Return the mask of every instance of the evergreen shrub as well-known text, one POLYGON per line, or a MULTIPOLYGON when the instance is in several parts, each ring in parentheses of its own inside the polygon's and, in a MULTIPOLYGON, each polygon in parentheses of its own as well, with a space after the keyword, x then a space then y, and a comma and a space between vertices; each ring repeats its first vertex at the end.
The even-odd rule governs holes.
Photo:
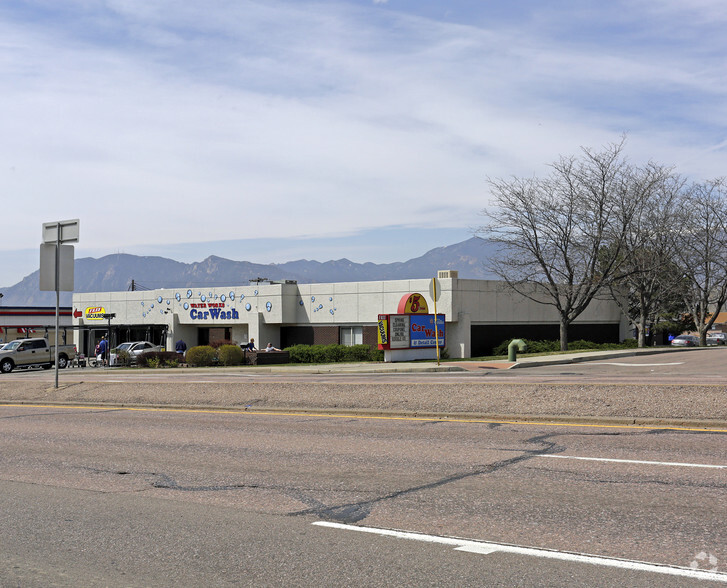
POLYGON ((220 365, 227 366, 236 366, 242 364, 243 356, 243 350, 237 345, 229 344, 219 346, 217 350, 218 361, 220 365))
POLYGON ((200 367, 213 365, 217 359, 217 352, 213 347, 205 345, 206 346, 196 346, 187 350, 186 355, 186 363, 191 366, 196 366, 200 367))
POLYGON ((348 346, 333 344, 331 345, 295 345, 285 349, 289 354, 291 363, 325 363, 348 362, 379 361, 383 361, 383 352, 376 349, 372 350, 368 345, 360 345, 348 346))

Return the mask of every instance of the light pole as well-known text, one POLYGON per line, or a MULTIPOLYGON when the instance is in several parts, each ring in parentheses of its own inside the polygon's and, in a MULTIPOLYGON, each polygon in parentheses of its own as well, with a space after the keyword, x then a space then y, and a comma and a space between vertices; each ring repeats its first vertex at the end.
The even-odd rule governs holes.
POLYGON ((111 344, 112 338, 111 323, 111 319, 115 318, 116 314, 114 313, 103 313, 103 318, 108 320, 108 333, 107 350, 106 357, 107 355, 108 366, 111 367, 111 350, 112 346, 111 344))

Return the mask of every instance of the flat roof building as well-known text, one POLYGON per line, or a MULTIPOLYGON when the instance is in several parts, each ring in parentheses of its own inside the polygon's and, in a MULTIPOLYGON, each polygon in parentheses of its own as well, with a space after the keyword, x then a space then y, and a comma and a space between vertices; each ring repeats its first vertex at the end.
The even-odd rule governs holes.
MULTIPOLYGON (((73 323, 79 327, 77 347, 87 353, 111 327, 112 344, 136 340, 147 340, 173 350, 175 341, 183 339, 189 347, 226 339, 243 345, 253 337, 260 347, 270 342, 281 349, 296 344, 377 344, 378 315, 395 313, 402 298, 411 293, 420 293, 433 314, 435 305, 433 281, 429 279, 302 284, 291 281, 276 282, 258 281, 245 286, 170 288, 140 291, 80 293, 73 294, 73 323)), ((486 355, 497 345, 512 338, 559 339, 559 319, 554 307, 535 302, 510 290, 501 281, 459 279, 454 271, 441 272, 437 282, 436 312, 445 316, 447 350, 451 358, 462 358, 486 355)), ((614 300, 605 299, 593 301, 572 325, 569 332, 571 340, 586 339, 599 342, 618 342, 627 336, 628 321, 614 300)))

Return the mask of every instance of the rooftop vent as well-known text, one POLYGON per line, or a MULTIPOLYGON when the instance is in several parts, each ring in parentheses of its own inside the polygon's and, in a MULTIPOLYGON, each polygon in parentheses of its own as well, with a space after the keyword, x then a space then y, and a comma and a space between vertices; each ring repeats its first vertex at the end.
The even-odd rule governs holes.
POLYGON ((458 271, 456 270, 439 270, 438 273, 437 277, 440 279, 458 279, 458 271))

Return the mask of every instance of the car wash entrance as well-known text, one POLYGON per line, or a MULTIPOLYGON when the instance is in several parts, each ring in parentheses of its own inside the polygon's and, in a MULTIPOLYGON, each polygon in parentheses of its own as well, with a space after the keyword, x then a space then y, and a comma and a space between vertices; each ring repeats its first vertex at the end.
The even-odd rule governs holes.
POLYGON ((200 327, 198 330, 198 345, 208 345, 224 341, 231 341, 231 327, 200 327))

